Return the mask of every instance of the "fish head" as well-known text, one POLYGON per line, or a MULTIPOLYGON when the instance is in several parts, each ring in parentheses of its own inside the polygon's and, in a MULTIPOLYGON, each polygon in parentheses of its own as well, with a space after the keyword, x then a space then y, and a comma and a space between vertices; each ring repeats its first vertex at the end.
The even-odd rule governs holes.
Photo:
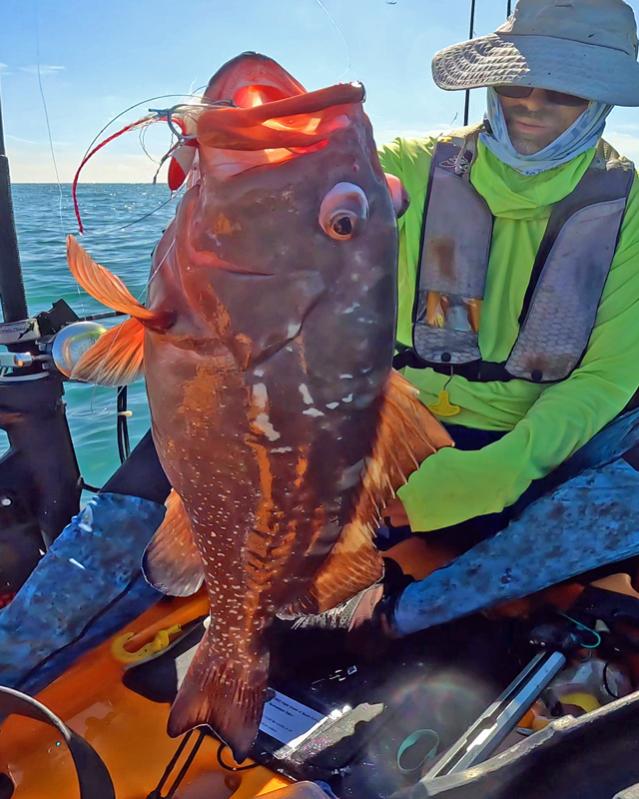
POLYGON ((218 331, 250 342, 250 358, 280 346, 300 333, 318 304, 333 321, 333 335, 337 338, 349 335, 383 340, 390 359, 395 316, 396 220, 398 207, 406 203, 400 186, 389 186, 378 160, 371 125, 362 108, 366 90, 360 83, 347 83, 309 92, 273 59, 249 52, 226 64, 210 81, 196 125, 197 167, 177 215, 174 231, 181 285, 193 314, 218 331), (348 318, 348 308, 362 311, 348 318))

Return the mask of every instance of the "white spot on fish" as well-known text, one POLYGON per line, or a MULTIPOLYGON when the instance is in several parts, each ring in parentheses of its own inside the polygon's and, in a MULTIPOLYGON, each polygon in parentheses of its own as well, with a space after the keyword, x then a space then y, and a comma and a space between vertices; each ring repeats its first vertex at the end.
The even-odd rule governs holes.
POLYGON ((314 417, 324 416, 325 414, 321 411, 315 407, 311 407, 304 410, 302 413, 309 416, 314 417))
POLYGON ((344 374, 340 374, 339 377, 341 379, 352 379, 353 377, 353 375, 349 373, 342 373, 344 374))
POLYGON ((263 412, 257 415, 254 422, 254 426, 259 430, 267 437, 269 441, 275 441, 280 438, 280 434, 273 426, 270 421, 269 415, 263 412))
POLYGON ((260 368, 258 368, 254 370, 254 375, 257 377, 262 377, 264 374, 264 370, 260 368))
POLYGON ((353 399, 353 394, 351 393, 346 396, 342 398, 342 401, 346 403, 350 403, 353 399))
POLYGON ((353 302, 353 303, 342 311, 343 314, 350 314, 358 308, 360 307, 360 303, 358 302, 353 302))
POLYGON ((302 383, 298 387, 300 393, 305 404, 312 405, 313 399, 310 393, 306 384, 302 383))
POLYGON ((261 409, 265 409, 267 404, 268 396, 266 385, 262 383, 258 383, 252 386, 252 395, 253 401, 256 406, 261 409))
POLYGON ((273 448, 275 449, 269 450, 273 453, 285 453, 293 451, 293 448, 288 446, 284 446, 286 447, 273 448))
POLYGON ((326 404, 326 408, 331 409, 331 410, 336 408, 339 406, 339 402, 333 402, 326 404))
POLYGON ((86 567, 75 559, 73 558, 69 558, 69 563, 83 570, 86 570, 86 567))
POLYGON ((301 325, 297 322, 293 322, 288 324, 287 331, 287 338, 292 338, 296 336, 300 329, 301 325))

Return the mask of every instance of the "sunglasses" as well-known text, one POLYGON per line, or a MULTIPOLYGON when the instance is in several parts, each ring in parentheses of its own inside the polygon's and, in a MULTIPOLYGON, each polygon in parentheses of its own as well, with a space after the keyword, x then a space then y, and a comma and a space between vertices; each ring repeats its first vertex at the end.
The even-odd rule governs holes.
MULTIPOLYGON (((541 89, 545 94, 547 102, 551 104, 576 107, 588 104, 588 100, 577 96, 553 90, 541 89)), ((493 87, 497 94, 501 96, 513 99, 521 99, 529 97, 536 87, 532 87, 513 85, 499 85, 493 87)))

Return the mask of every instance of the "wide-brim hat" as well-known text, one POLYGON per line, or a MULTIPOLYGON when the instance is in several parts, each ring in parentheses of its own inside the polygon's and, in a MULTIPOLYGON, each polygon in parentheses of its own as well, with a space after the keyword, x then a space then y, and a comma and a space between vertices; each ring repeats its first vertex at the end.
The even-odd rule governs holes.
POLYGON ((545 88, 615 105, 639 106, 639 66, 637 62, 637 37, 635 17, 629 5, 619 0, 519 0, 512 15, 495 33, 450 46, 435 54, 432 65, 434 82, 444 90, 460 90, 506 84, 545 88))

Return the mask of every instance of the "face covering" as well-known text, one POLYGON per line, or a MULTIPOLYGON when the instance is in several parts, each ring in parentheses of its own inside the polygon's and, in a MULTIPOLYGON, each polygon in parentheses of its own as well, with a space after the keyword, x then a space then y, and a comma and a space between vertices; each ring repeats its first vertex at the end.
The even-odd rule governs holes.
POLYGON ((613 106, 597 101, 591 101, 583 112, 569 128, 547 146, 533 154, 520 154, 513 146, 509 136, 499 96, 491 86, 487 88, 487 110, 485 119, 490 129, 480 134, 481 141, 500 160, 524 175, 534 175, 552 169, 569 161, 594 146, 600 138, 605 126, 605 121, 613 106))

